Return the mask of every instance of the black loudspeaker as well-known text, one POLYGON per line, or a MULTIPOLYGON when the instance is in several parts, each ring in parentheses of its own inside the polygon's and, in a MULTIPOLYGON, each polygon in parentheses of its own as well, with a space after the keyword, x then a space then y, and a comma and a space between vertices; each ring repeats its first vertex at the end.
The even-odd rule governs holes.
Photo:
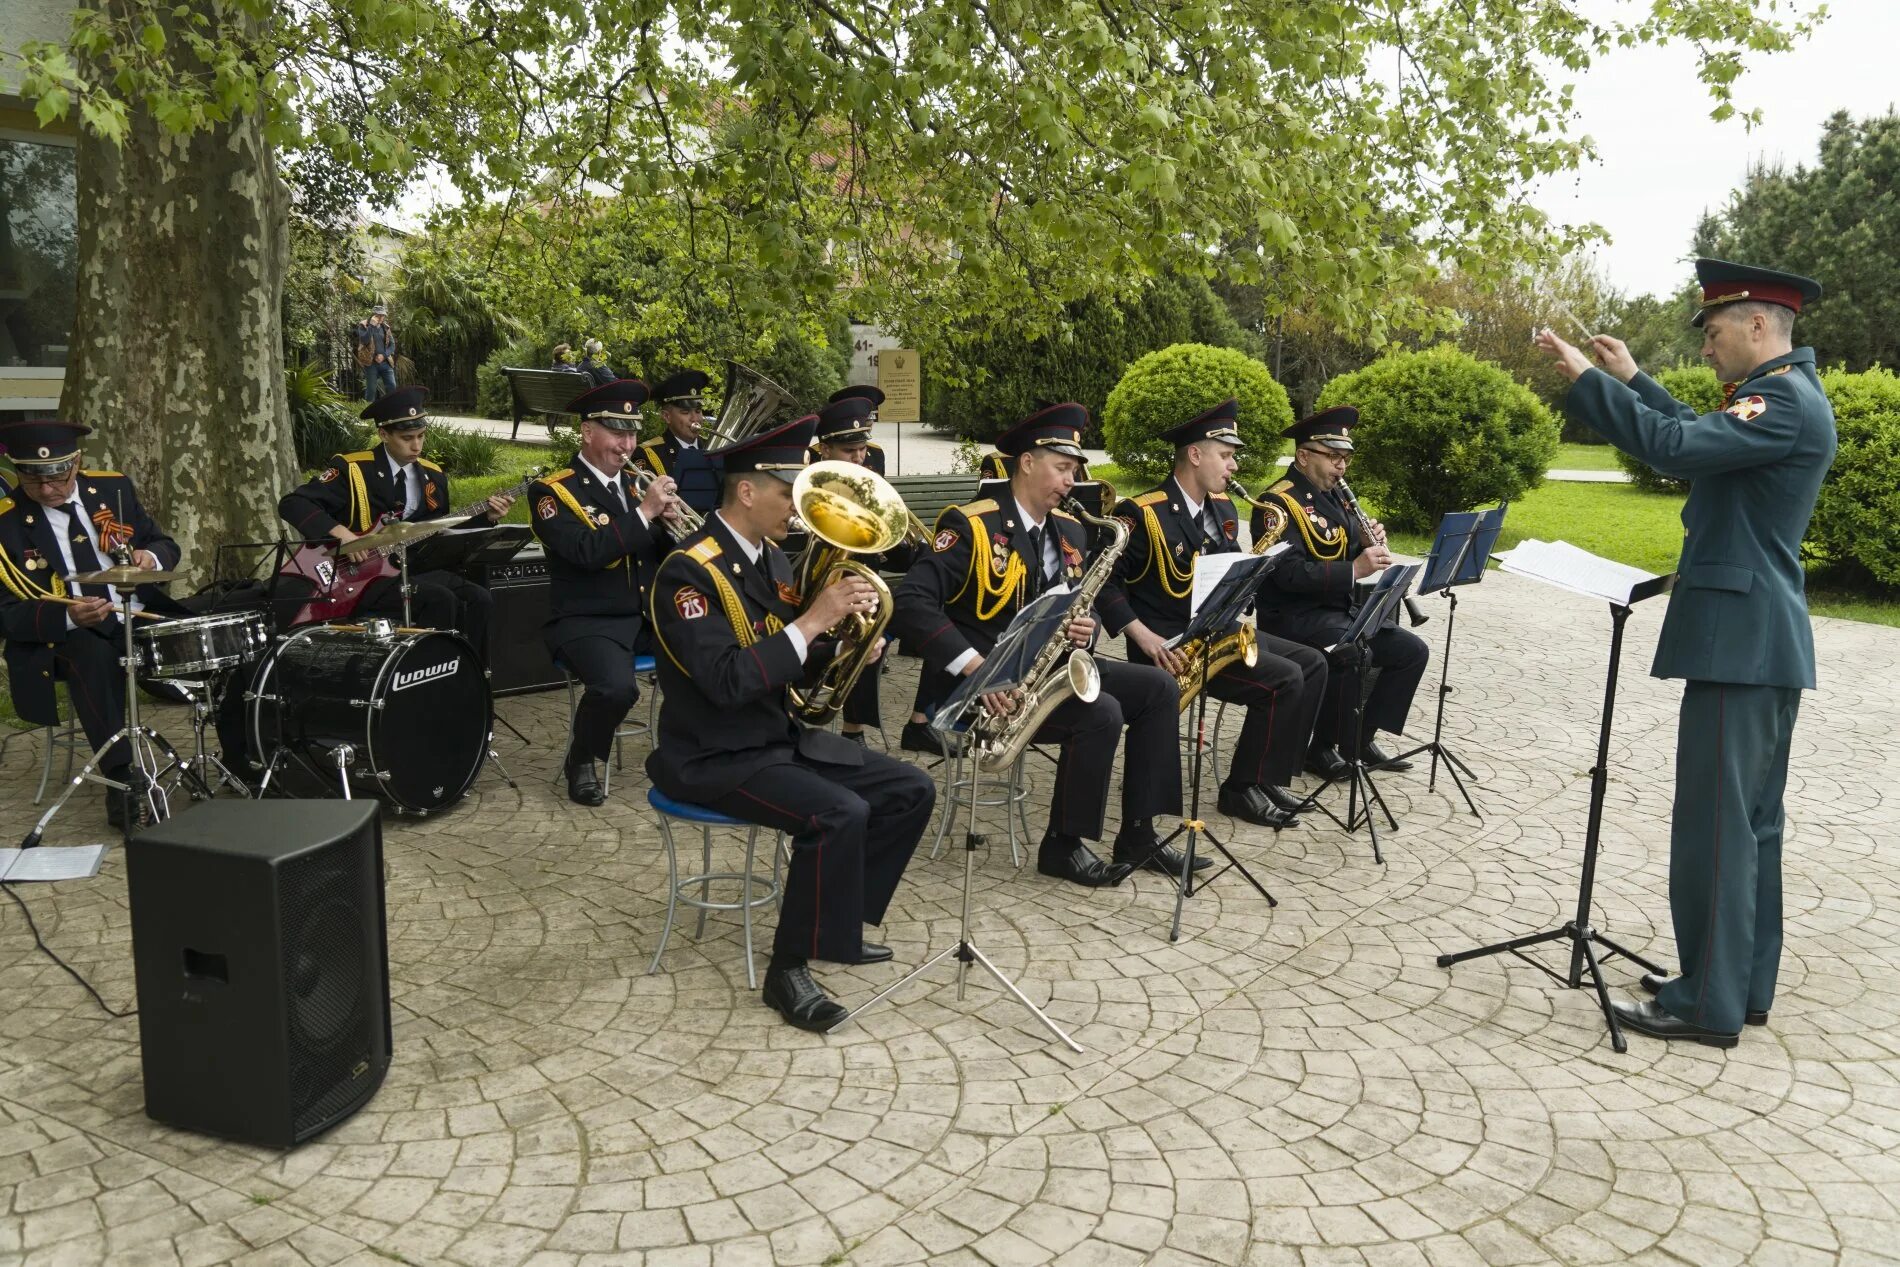
POLYGON ((139 834, 126 851, 147 1116, 163 1124, 274 1148, 289 1148, 342 1121, 366 1103, 381 1085, 390 1063, 392 1046, 380 822, 375 801, 215 800, 204 802, 139 834))
POLYGON ((489 629, 491 690, 496 697, 559 688, 565 679, 548 654, 542 632, 549 617, 549 583, 543 556, 527 552, 506 563, 492 566, 471 577, 489 588, 495 601, 489 629))

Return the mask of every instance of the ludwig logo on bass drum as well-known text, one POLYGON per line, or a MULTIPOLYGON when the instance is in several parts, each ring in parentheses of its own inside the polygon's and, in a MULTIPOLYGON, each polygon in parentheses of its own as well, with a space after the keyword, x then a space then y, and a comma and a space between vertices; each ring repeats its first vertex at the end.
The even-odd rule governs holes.
POLYGON ((411 686, 452 675, 458 670, 462 662, 459 656, 453 659, 433 666, 396 673, 391 689, 392 693, 403 690, 411 686))

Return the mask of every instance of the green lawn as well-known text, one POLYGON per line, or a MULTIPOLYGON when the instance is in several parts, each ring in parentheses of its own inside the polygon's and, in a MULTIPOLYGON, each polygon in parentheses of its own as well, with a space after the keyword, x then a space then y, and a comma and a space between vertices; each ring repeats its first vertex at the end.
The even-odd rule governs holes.
MULTIPOLYGON (((1684 499, 1681 495, 1645 493, 1627 485, 1551 481, 1510 506, 1498 548, 1507 548, 1524 539, 1561 540, 1606 557, 1657 573, 1671 571, 1678 561, 1682 540, 1680 513, 1684 499)), ((1900 596, 1872 596, 1838 589, 1816 579, 1809 589, 1809 604, 1812 614, 1900 627, 1900 596)), ((1147 486, 1115 466, 1096 466, 1090 474, 1110 480, 1122 494, 1138 491, 1147 486)), ((1429 534, 1393 533, 1392 543, 1399 552, 1422 557, 1429 548, 1429 534)), ((1604 464, 1615 465, 1607 446, 1564 446, 1556 466, 1582 466, 1568 455, 1574 451, 1603 455, 1604 464)))
MULTIPOLYGON (((452 481, 451 494, 458 508, 498 491, 502 491, 521 480, 537 466, 552 469, 569 455, 557 452, 551 447, 505 442, 500 443, 500 459, 495 475, 457 478, 452 481)), ((528 524, 528 507, 526 501, 518 500, 502 522, 528 524)))
POLYGON ((1613 448, 1608 445, 1597 445, 1565 443, 1560 445, 1556 456, 1550 464, 1550 469, 1561 470, 1619 470, 1613 448))

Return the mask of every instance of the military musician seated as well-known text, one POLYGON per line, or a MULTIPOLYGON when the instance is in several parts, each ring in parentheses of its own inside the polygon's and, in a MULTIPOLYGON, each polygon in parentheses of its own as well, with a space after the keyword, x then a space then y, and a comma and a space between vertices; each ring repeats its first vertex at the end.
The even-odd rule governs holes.
POLYGON ((125 716, 124 630, 115 609, 123 605, 180 615, 189 614, 153 585, 127 592, 108 585, 68 583, 67 577, 112 566, 114 548, 128 547, 136 567, 169 571, 180 562, 181 550, 142 506, 131 478, 117 472, 81 469, 81 442, 91 429, 64 421, 30 421, 0 425, 0 443, 18 471, 19 489, 0 501, 0 634, 4 634, 9 691, 20 717, 43 726, 59 724, 56 682, 67 681, 70 703, 105 776, 130 788, 107 797, 108 820, 115 828, 126 825, 143 789, 133 784, 130 746, 122 738, 101 754, 100 747, 124 725, 125 716))
MULTIPOLYGON (((1131 525, 1130 542, 1100 605, 1108 630, 1126 635, 1130 663, 1157 664, 1178 677, 1185 662, 1167 644, 1189 626, 1196 560, 1204 554, 1239 553, 1239 512, 1225 490, 1233 478, 1242 441, 1236 424, 1238 401, 1230 399, 1161 435, 1175 447, 1174 472, 1161 486, 1122 501, 1114 513, 1131 525)), ((1207 682, 1211 697, 1244 706, 1246 716, 1218 802, 1222 813, 1276 829, 1292 825, 1299 799, 1286 789, 1300 769, 1328 678, 1326 659, 1317 649, 1260 631, 1254 665, 1233 662, 1207 682)))
MULTIPOLYGON (((318 474, 279 499, 279 516, 307 540, 331 539, 345 544, 391 521, 424 521, 452 514, 448 476, 439 465, 422 456, 429 423, 426 388, 408 386, 385 395, 362 410, 361 417, 375 423, 380 442, 370 450, 334 455, 318 474)), ((438 569, 411 576, 410 618, 417 627, 459 630, 486 662, 489 654, 488 630, 495 600, 485 587, 455 573, 438 569)), ((401 578, 392 574, 369 584, 351 615, 402 618, 401 578)), ((492 524, 506 514, 514 499, 498 494, 488 499, 478 517, 492 524)))
POLYGON ((877 419, 877 410, 886 398, 883 390, 871 385, 850 385, 841 388, 831 394, 825 407, 817 411, 820 421, 818 435, 812 450, 814 460, 859 460, 851 457, 829 457, 823 452, 827 434, 827 409, 842 406, 861 412, 848 415, 857 418, 862 434, 863 457, 859 463, 882 477, 886 472, 886 455, 881 446, 870 438, 877 419))
MULTIPOLYGON (((881 472, 882 456, 869 441, 871 422, 875 415, 875 402, 867 393, 875 393, 875 400, 883 399, 877 388, 844 388, 817 412, 816 437, 810 453, 815 460, 847 462, 881 472)), ((863 673, 846 699, 842 712, 841 733, 847 738, 862 744, 865 727, 881 729, 880 696, 880 665, 863 673)), ((860 561, 883 572, 903 573, 914 559, 915 547, 906 542, 876 556, 860 556, 860 561)))
POLYGON ((702 394, 710 379, 703 371, 684 370, 661 379, 652 391, 665 429, 661 435, 640 446, 632 461, 650 473, 674 479, 679 499, 702 516, 710 513, 719 502, 721 485, 718 464, 707 455, 702 434, 704 419, 702 394))
POLYGON ((792 835, 792 855, 763 992, 764 1001, 797 1028, 825 1031, 847 1015, 810 976, 809 960, 861 965, 890 959, 889 948, 864 939, 865 925, 879 925, 934 807, 935 783, 917 768, 793 719, 788 693, 829 657, 825 634, 849 615, 874 613, 878 599, 868 581, 847 575, 812 596, 794 592, 794 571, 777 544, 786 537, 793 506, 790 485, 804 465, 817 420, 809 416, 725 448, 722 506, 660 564, 650 602, 662 693, 658 740, 646 763, 652 782, 667 795, 792 835))
MULTIPOLYGON (((1341 405, 1312 415, 1281 433, 1297 445, 1286 477, 1267 490, 1289 515, 1284 540, 1290 545, 1261 584, 1258 620, 1262 631, 1316 648, 1332 646, 1349 627, 1358 601, 1355 582, 1371 578, 1393 562, 1381 524, 1368 518, 1361 522, 1340 492, 1354 450, 1350 430, 1359 420, 1356 408, 1341 405)), ((1394 760, 1374 740, 1378 730, 1401 734, 1429 655, 1425 642, 1396 623, 1396 612, 1368 640, 1371 665, 1380 670, 1365 701, 1360 741, 1362 758, 1373 766, 1393 770, 1410 769, 1410 762, 1394 760)), ((1343 747, 1349 751, 1354 736, 1353 705, 1360 696, 1364 674, 1359 665, 1334 662, 1308 754, 1308 770, 1330 780, 1347 776, 1343 747)), ((1254 533, 1261 532, 1264 514, 1256 509, 1252 522, 1254 533)))
POLYGON ((633 661, 641 640, 647 588, 677 524, 675 481, 663 476, 651 477, 642 493, 624 466, 637 445, 641 406, 647 400, 647 386, 639 379, 623 379, 593 388, 568 403, 567 410, 581 417, 581 445, 566 467, 529 486, 531 526, 547 555, 550 615, 542 634, 551 657, 584 684, 563 766, 570 801, 593 807, 605 802, 596 763, 611 757, 614 733, 640 696, 633 661))
MULTIPOLYGON (((989 498, 945 510, 938 520, 932 550, 921 554, 896 592, 895 629, 925 660, 925 672, 943 679, 933 698, 947 697, 955 675, 974 673, 1021 607, 1057 586, 1073 588, 1085 580, 1090 532, 1060 506, 1085 468, 1081 439, 1088 412, 1079 404, 1063 403, 1031 415, 999 439, 999 447, 1014 458, 1008 505, 989 498)), ((1071 698, 1051 714, 1034 738, 1061 745, 1048 826, 1037 857, 1040 872, 1088 886, 1119 884, 1134 866, 1150 860, 1179 874, 1180 860, 1172 851, 1156 852, 1155 816, 1179 813, 1181 797, 1177 686, 1165 670, 1101 659, 1101 694, 1091 703, 1071 698), (1122 819, 1111 863, 1102 861, 1084 842, 1101 838, 1117 743, 1124 725, 1127 729, 1121 800, 1122 819)), ((1078 648, 1091 644, 1096 631, 1092 613, 1072 621, 1067 635, 1078 648)))

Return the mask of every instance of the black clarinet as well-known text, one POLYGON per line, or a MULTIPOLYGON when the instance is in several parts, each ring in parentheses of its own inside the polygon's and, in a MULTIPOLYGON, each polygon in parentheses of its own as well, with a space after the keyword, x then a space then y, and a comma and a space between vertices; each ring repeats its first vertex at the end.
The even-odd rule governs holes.
MULTIPOLYGON (((1343 477, 1335 483, 1334 489, 1341 503, 1356 522, 1364 545, 1372 543, 1372 523, 1343 477)), ((1415 627, 1425 624, 1430 618, 1408 592, 1403 599, 1410 625, 1415 627)))

